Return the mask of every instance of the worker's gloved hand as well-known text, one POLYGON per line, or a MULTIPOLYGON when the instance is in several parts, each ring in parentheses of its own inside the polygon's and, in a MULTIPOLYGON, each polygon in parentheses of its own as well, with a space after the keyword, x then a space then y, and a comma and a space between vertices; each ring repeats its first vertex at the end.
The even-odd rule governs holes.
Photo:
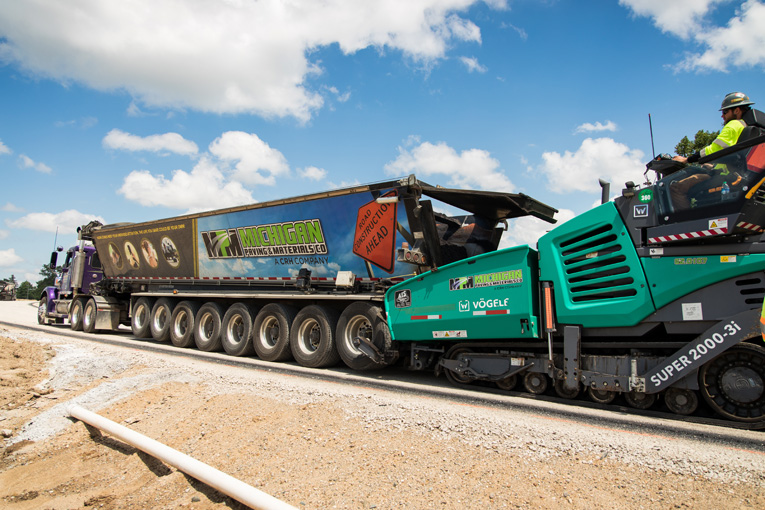
POLYGON ((647 170, 652 170, 657 172, 661 178, 662 177, 666 176, 682 168, 686 165, 685 161, 678 160, 679 156, 674 159, 670 154, 664 153, 660 153, 646 165, 647 170))

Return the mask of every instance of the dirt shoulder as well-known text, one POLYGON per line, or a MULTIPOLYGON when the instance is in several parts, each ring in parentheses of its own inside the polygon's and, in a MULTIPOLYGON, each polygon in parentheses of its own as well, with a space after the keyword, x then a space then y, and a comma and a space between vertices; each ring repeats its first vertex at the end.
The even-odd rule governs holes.
POLYGON ((0 427, 7 436, 0 460, 0 507, 14 509, 243 508, 240 504, 108 435, 93 438, 83 424, 62 417, 66 403, 75 402, 209 464, 299 508, 391 509, 540 508, 636 509, 643 508, 765 508, 765 473, 756 462, 764 454, 723 448, 720 460, 695 464, 690 454, 684 467, 673 453, 655 455, 666 462, 636 460, 625 453, 631 445, 653 451, 664 448, 666 438, 624 433, 623 443, 606 446, 595 437, 615 433, 592 426, 578 433, 567 433, 575 425, 549 416, 510 415, 501 410, 450 404, 437 400, 218 365, 153 358, 133 350, 92 346, 53 335, 26 332, 0 326, 0 427), (724 464, 733 468, 723 476, 719 472, 724 464), (538 419, 545 430, 528 425, 538 419))

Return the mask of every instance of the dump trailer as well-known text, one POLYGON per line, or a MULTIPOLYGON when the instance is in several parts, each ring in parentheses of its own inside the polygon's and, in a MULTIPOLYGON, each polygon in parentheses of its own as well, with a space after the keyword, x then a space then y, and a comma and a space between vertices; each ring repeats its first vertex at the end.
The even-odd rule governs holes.
MULTIPOLYGON (((384 363, 370 359, 352 345, 351 340, 373 325, 389 338, 383 305, 385 292, 396 283, 444 264, 482 253, 496 251, 507 219, 530 215, 552 222, 556 210, 525 195, 448 189, 432 186, 414 177, 144 223, 107 225, 93 222, 78 229, 80 244, 68 249, 58 284, 45 290, 37 310, 40 324, 68 319, 73 330, 115 330, 122 324, 130 324, 135 335, 211 351, 222 349, 235 356, 256 352, 262 359, 274 361, 293 357, 304 366, 319 367, 335 364, 341 359, 355 369, 374 368, 384 363), (456 208, 462 213, 454 217, 435 211, 430 197, 435 198, 443 209, 456 208), (342 346, 335 340, 337 323, 344 324, 342 346)), ((56 266, 58 254, 53 252, 50 267, 56 266)), ((387 364, 398 356, 388 351, 387 364)), ((383 350, 391 348, 390 342, 381 343, 383 350)))
POLYGON ((342 362, 355 370, 371 370, 398 363, 414 370, 433 370, 457 385, 509 391, 519 387, 532 394, 550 392, 571 400, 582 394, 603 405, 619 397, 635 408, 645 409, 658 403, 679 416, 710 411, 749 428, 765 428, 765 350, 760 331, 760 315, 765 294, 765 135, 757 131, 741 137, 738 144, 687 166, 662 158, 648 163, 644 185, 626 184, 620 195, 552 229, 533 246, 497 247, 507 219, 528 215, 553 223, 556 210, 525 195, 444 188, 410 178, 148 223, 104 226, 90 223, 80 231, 81 244, 68 252, 62 283, 70 275, 68 285, 49 290, 39 304, 40 321, 58 318, 65 311, 72 327, 91 331, 131 324, 134 335, 241 356, 254 352, 268 362, 294 358, 301 366, 320 367, 342 362), (465 212, 446 217, 444 204, 465 212))

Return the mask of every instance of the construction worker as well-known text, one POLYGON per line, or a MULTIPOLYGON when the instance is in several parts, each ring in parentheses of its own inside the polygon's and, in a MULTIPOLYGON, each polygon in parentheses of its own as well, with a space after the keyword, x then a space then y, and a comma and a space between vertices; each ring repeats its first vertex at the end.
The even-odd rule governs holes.
POLYGON ((750 100, 748 96, 741 92, 734 92, 726 95, 723 101, 720 109, 724 123, 724 127, 715 140, 709 145, 701 149, 697 152, 687 157, 679 156, 672 157, 673 160, 685 163, 693 163, 697 161, 702 157, 707 156, 717 151, 735 144, 746 125, 742 118, 754 103, 750 100))
MULTIPOLYGON (((732 92, 725 96, 720 109, 724 124, 723 128, 712 143, 687 157, 677 155, 671 159, 684 163, 695 163, 701 158, 736 144, 746 125, 742 118, 750 110, 753 103, 747 95, 741 92, 732 92)), ((695 173, 685 178, 671 183, 670 190, 673 202, 678 209, 686 209, 694 206, 694 200, 688 198, 687 193, 691 188, 700 183, 709 180, 712 176, 708 173, 695 173)), ((730 172, 725 165, 719 165, 715 168, 720 176, 728 176, 730 172)), ((742 179, 737 176, 736 184, 742 179)))

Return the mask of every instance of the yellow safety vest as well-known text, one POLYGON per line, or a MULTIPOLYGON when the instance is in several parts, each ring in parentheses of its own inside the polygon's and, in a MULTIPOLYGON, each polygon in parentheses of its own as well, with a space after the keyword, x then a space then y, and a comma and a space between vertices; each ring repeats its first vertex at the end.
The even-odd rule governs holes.
POLYGON ((702 156, 708 156, 718 151, 731 146, 735 144, 746 126, 746 124, 743 120, 735 119, 727 123, 714 141, 709 145, 700 151, 702 156))

